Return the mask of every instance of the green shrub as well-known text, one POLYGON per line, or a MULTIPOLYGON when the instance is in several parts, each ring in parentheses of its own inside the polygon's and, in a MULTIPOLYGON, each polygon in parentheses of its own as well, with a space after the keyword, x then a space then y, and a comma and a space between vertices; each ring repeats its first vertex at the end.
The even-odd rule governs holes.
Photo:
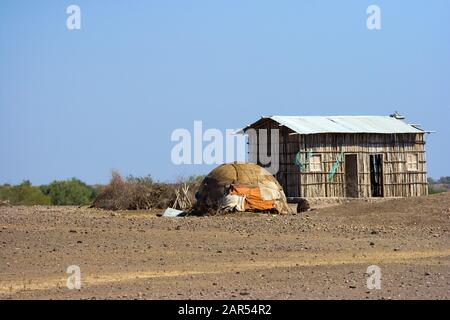
POLYGON ((20 184, 15 186, 6 185, 0 186, 0 200, 9 200, 12 205, 51 205, 51 198, 43 194, 39 187, 32 186, 29 181, 25 181, 20 184))
POLYGON ((435 194, 442 193, 447 191, 447 189, 445 189, 445 188, 432 185, 429 185, 429 188, 428 193, 431 194, 435 194))
POLYGON ((450 176, 444 176, 446 177, 442 177, 436 182, 442 184, 450 185, 450 176))
POLYGON ((447 177, 441 177, 441 178, 437 180, 430 178, 428 178, 429 192, 429 194, 435 194, 449 191, 450 189, 450 176, 445 176, 447 177))
POLYGON ((86 205, 91 203, 96 196, 96 189, 75 178, 70 179, 72 180, 55 181, 50 184, 46 186, 41 186, 41 191, 51 199, 51 203, 55 205, 86 205))

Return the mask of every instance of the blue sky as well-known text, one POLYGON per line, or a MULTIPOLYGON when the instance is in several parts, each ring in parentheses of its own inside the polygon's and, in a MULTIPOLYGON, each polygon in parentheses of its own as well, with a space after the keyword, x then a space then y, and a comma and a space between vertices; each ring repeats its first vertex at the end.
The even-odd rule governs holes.
POLYGON ((27 178, 35 184, 44 184, 56 179, 77 177, 89 183, 105 183, 113 168, 126 175, 151 175, 157 179, 169 180, 195 173, 206 173, 212 167, 189 165, 177 166, 171 163, 170 152, 175 143, 170 141, 171 132, 177 128, 193 129, 193 120, 202 120, 205 128, 239 128, 265 115, 387 115, 397 110, 406 115, 408 121, 438 132, 427 137, 428 167, 431 177, 450 175, 448 164, 450 156, 450 0, 416 1, 312 1, 175 0, 155 1, 43 1, 1 0, 0 5, 0 183, 17 183, 27 178), (366 28, 366 8, 374 3, 381 8, 382 30, 370 31, 366 28), (66 29, 66 7, 75 3, 81 7, 81 30, 66 29))

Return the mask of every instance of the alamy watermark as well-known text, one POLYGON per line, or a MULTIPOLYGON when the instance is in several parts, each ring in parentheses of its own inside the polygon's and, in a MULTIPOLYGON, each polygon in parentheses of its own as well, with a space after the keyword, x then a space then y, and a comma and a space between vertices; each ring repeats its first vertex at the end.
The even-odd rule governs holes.
POLYGON ((367 267, 366 274, 368 275, 367 282, 367 288, 370 290, 375 290, 373 289, 380 290, 381 288, 381 268, 376 265, 372 265, 367 267))
POLYGON ((81 10, 79 6, 77 5, 72 4, 67 7, 66 12, 69 15, 66 20, 66 26, 68 30, 80 30, 81 28, 81 10))
POLYGON ((74 290, 72 289, 80 290, 81 288, 81 270, 79 266, 77 265, 71 265, 67 267, 66 273, 69 274, 69 275, 66 282, 66 285, 69 290, 74 290))
POLYGON ((366 25, 369 30, 381 30, 381 10, 379 6, 377 5, 371 5, 367 8, 366 12, 368 15, 366 22, 366 25))
MULTIPOLYGON (((66 14, 70 15, 66 18, 66 26, 68 30, 81 30, 81 9, 78 5, 72 4, 66 8, 66 14)), ((369 30, 381 30, 381 9, 378 5, 372 4, 367 7, 366 11, 367 17, 366 21, 366 25, 369 30)))
POLYGON ((246 161, 246 155, 248 151, 248 162, 258 163, 262 165, 272 174, 276 174, 279 169, 279 129, 270 129, 270 136, 267 129, 247 129, 245 133, 234 129, 227 129, 224 131, 214 128, 209 128, 204 130, 202 121, 194 121, 192 132, 185 128, 179 128, 174 130, 171 135, 171 141, 176 142, 171 151, 171 157, 172 163, 176 165, 189 164, 199 165, 202 164, 219 164, 237 161, 246 161), (249 146, 248 150, 246 149, 247 141, 249 146), (270 144, 270 150, 267 149, 270 144))

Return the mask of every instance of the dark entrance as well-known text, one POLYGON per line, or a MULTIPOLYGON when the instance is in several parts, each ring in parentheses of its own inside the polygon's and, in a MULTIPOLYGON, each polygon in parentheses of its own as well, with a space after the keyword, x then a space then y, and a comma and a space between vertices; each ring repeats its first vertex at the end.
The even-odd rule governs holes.
POLYGON ((374 155, 370 155, 370 173, 371 189, 371 193, 372 197, 383 197, 383 165, 382 167, 383 159, 383 155, 381 154, 372 154, 374 155))
POLYGON ((345 157, 345 185, 346 197, 358 198, 359 194, 358 193, 358 174, 357 155, 355 154, 346 154, 345 157))

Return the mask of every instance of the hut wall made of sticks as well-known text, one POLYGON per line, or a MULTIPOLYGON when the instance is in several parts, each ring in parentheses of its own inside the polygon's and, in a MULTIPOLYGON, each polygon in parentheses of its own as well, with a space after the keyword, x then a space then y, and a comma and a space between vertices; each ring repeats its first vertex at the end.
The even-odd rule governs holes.
POLYGON ((268 138, 262 140, 257 133, 257 145, 249 145, 249 157, 254 157, 259 165, 268 167, 260 162, 258 156, 259 148, 264 147, 269 156, 271 148, 270 134, 272 129, 277 129, 279 137, 279 169, 275 176, 283 188, 288 198, 311 197, 404 197, 419 196, 428 194, 424 133, 381 134, 365 133, 334 133, 300 134, 270 119, 259 124, 255 129, 266 129, 268 138), (348 173, 352 170, 356 171, 353 176, 348 173), (352 192, 351 180, 355 180, 352 192), (350 162, 354 163, 354 170, 350 162))

